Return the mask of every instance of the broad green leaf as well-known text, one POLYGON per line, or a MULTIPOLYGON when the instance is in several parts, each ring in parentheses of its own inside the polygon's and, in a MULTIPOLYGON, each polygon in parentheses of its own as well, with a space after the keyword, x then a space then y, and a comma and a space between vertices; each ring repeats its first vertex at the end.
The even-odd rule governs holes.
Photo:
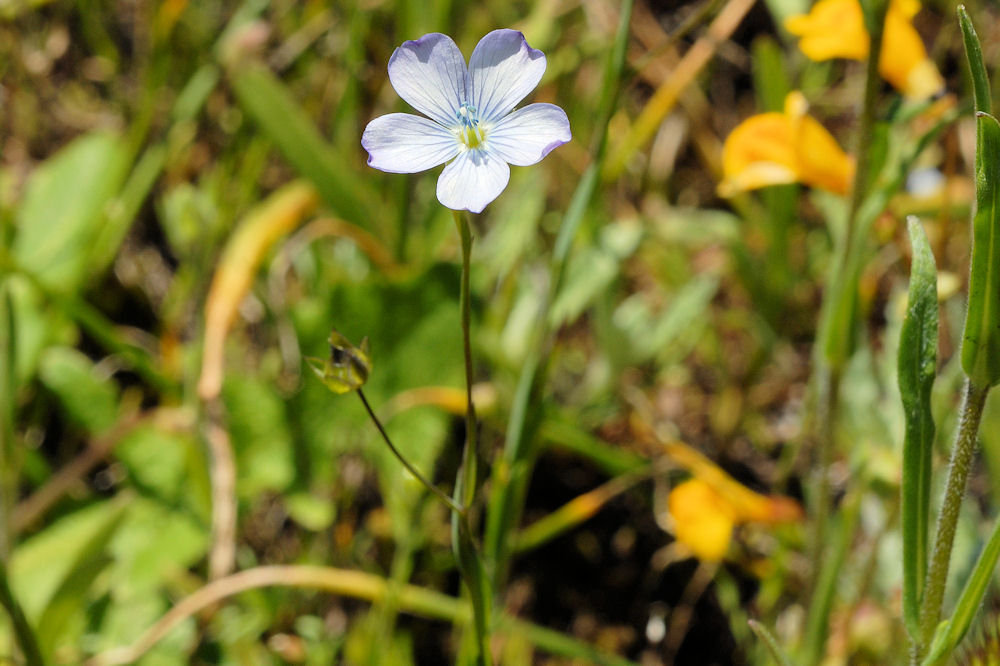
POLYGON ((923 664, 929 666, 940 662, 951 653, 963 638, 982 604, 984 596, 991 581, 1000 553, 1000 519, 998 519, 990 539, 982 551, 971 574, 966 583, 950 618, 939 626, 923 664))
POLYGON ((317 532, 327 529, 333 522, 335 515, 335 506, 328 497, 320 497, 307 492, 297 492, 286 496, 283 502, 290 518, 305 528, 317 532))
POLYGON ((69 347, 53 346, 44 351, 40 361, 39 376, 43 384, 57 396, 71 420, 86 428, 88 432, 98 434, 108 429, 115 423, 118 412, 118 392, 116 384, 109 378, 101 378, 94 372, 94 364, 82 353, 69 347))
POLYGON ((231 438, 236 460, 237 478, 237 495, 242 498, 248 498, 263 491, 281 491, 288 487, 295 475, 292 438, 283 402, 272 386, 259 379, 231 373, 223 386, 222 395, 228 413, 231 438))
POLYGON ((976 209, 973 219, 973 241, 968 303, 961 357, 963 368, 972 383, 980 387, 989 387, 1000 381, 1000 124, 993 116, 980 112, 977 119, 978 141, 976 180, 976 209))
POLYGON ((67 340, 73 336, 73 327, 63 315, 44 302, 44 297, 38 288, 25 275, 11 274, 4 280, 5 290, 11 297, 17 352, 13 364, 19 386, 34 376, 42 353, 46 346, 57 340, 67 340))
POLYGON ((115 134, 98 132, 77 139, 41 165, 31 174, 16 221, 17 230, 13 251, 18 264, 32 273, 49 289, 69 294, 79 288, 86 277, 93 244, 98 236, 109 203, 121 187, 127 166, 127 154, 121 140, 115 134))
POLYGON ((240 106, 275 144, 282 154, 301 175, 312 181, 327 203, 337 214, 348 220, 370 226, 371 216, 360 194, 365 192, 365 187, 360 178, 347 168, 331 146, 316 129, 306 114, 293 98, 289 90, 270 71, 259 65, 246 65, 231 72, 230 81, 240 106))
POLYGON ((187 513, 179 511, 161 502, 140 496, 133 502, 109 546, 114 562, 111 569, 112 595, 117 599, 125 600, 136 596, 151 595, 166 582, 198 562, 206 553, 210 543, 209 526, 200 524, 187 513))
POLYGON ((48 654, 61 643, 60 635, 65 625, 88 601, 87 592, 94 579, 96 572, 106 564, 105 549, 114 533, 131 498, 120 494, 116 499, 81 509, 60 520, 18 546, 13 552, 10 563, 11 584, 17 597, 21 602, 28 617, 33 620, 40 636, 44 637, 44 649, 48 654))
POLYGON ((152 425, 143 425, 129 432, 115 448, 114 455, 128 470, 129 477, 144 495, 152 495, 171 505, 185 502, 197 506, 196 480, 197 472, 191 468, 191 458, 203 458, 202 450, 191 435, 164 431, 152 425))
POLYGON ((934 257, 922 227, 916 218, 910 217, 907 222, 913 251, 907 313, 902 326, 898 356, 898 378, 906 422, 903 448, 902 497, 903 571, 903 602, 906 625, 912 637, 917 635, 922 584, 926 573, 933 443, 935 427, 931 410, 931 395, 935 376, 938 339, 937 275, 934 257))

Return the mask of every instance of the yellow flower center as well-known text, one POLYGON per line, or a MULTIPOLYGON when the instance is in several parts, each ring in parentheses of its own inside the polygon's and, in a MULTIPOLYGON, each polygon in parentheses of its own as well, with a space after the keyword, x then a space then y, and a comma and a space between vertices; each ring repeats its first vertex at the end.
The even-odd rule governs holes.
POLYGON ((486 132, 479 122, 477 109, 472 105, 464 102, 456 113, 459 124, 455 129, 459 141, 468 149, 478 149, 484 145, 486 138, 486 132))

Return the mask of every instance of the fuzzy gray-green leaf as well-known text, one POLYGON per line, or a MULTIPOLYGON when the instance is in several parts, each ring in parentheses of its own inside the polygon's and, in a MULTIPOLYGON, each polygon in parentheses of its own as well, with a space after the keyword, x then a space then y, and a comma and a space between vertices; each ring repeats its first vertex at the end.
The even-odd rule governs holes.
POLYGON ((902 486, 903 576, 903 606, 906 625, 912 636, 917 634, 921 589, 927 566, 929 508, 934 426, 930 401, 935 374, 938 339, 938 313, 935 260, 922 226, 914 216, 907 219, 913 254, 907 312, 902 326, 898 357, 898 379, 905 415, 902 486))

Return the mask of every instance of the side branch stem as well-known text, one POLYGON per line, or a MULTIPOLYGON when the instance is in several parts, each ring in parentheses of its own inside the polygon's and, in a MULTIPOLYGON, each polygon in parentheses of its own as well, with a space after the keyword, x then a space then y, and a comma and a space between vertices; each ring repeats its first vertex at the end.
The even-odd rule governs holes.
POLYGON ((458 505, 445 493, 428 480, 402 455, 392 442, 384 427, 372 409, 362 390, 358 388, 357 393, 367 412, 390 450, 394 455, 412 475, 455 513, 464 516, 466 512, 465 508, 458 505))

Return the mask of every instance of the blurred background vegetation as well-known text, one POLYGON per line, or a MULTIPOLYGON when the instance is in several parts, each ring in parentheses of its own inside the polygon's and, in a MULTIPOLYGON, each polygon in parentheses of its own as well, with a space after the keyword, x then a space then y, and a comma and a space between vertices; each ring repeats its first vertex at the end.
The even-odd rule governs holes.
MULTIPOLYGON (((515 27, 548 56, 548 69, 533 98, 566 108, 575 139, 533 168, 514 168, 507 191, 474 221, 473 328, 482 457, 499 461, 520 375, 536 349, 545 349, 546 383, 530 409, 535 429, 524 513, 505 538, 515 553, 496 602, 524 624, 498 631, 493 648, 501 663, 768 663, 746 620, 757 618, 789 646, 818 639, 831 663, 895 663, 900 660, 898 496, 902 418, 894 371, 909 259, 904 214, 922 214, 941 271, 942 371, 934 396, 940 443, 947 442, 961 374, 955 355, 962 325, 975 138, 970 116, 946 125, 912 165, 936 184, 897 191, 875 221, 859 292, 857 348, 844 374, 836 452, 829 473, 835 512, 775 525, 747 518, 716 562, 672 546, 678 513, 667 509, 670 488, 722 471, 763 498, 804 501, 812 483, 807 416, 818 313, 837 230, 837 196, 790 185, 720 199, 722 141, 743 119, 781 108, 787 91, 803 90, 813 114, 852 152, 864 73, 861 62, 806 60, 784 28, 784 18, 810 9, 804 0, 636 2, 625 36, 625 68, 608 68, 622 7, 612 0, 248 2, 0 0, 0 407, 2 414, 0 545, 12 588, 51 663, 183 663, 432 664, 462 661, 466 619, 445 510, 391 458, 357 400, 332 394, 310 374, 302 355, 325 357, 331 327, 355 341, 369 337, 374 366, 365 392, 403 453, 444 489, 452 485, 464 439, 458 243, 450 213, 435 202, 433 174, 394 176, 368 169, 359 136, 371 117, 406 109, 387 82, 386 63, 396 45, 434 30, 452 35, 466 54, 492 28, 515 27), (189 612, 145 654, 107 651, 135 644, 179 600, 230 574, 267 565, 313 565, 372 575, 354 588, 275 576, 189 612), (592 195, 576 202, 580 221, 555 300, 544 312, 553 336, 539 348, 538 313, 551 282, 550 262, 563 217, 589 167, 599 176, 592 195), (818 624, 811 600, 815 521, 826 522, 836 585, 818 624), (522 531, 581 495, 588 499, 534 532, 522 531)), ((1000 410, 993 408, 983 428, 985 464, 972 475, 975 502, 961 524, 954 568, 968 572, 1000 493, 1000 410)), ((943 0, 925 4, 914 23, 948 84, 942 99, 960 107, 968 89, 954 7, 943 0)), ((898 148, 913 145, 925 116, 898 114, 899 98, 886 84, 879 108, 898 148)), ((991 69, 1000 56, 997 7, 970 5, 991 69)), ((6 616, 0 622, 0 659, 20 660, 6 616)))

